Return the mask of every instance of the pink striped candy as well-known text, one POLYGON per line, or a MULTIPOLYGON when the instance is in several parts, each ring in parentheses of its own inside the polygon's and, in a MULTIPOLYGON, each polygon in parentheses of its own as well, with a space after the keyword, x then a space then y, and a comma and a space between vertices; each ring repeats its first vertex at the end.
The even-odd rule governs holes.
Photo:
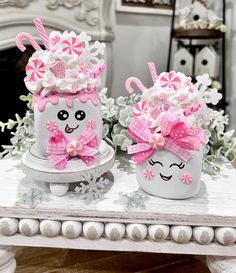
POLYGON ((145 100, 141 100, 141 101, 135 104, 133 110, 133 115, 134 117, 138 117, 144 114, 145 114, 145 113, 147 109, 147 102, 145 100))
POLYGON ((158 133, 153 133, 155 134, 150 135, 149 139, 149 143, 152 148, 159 150, 163 148, 165 144, 165 140, 163 136, 162 135, 158 133))
POLYGON ((38 18, 36 18, 33 20, 37 30, 44 45, 47 50, 49 50, 49 38, 47 33, 43 25, 41 20, 38 18))
POLYGON ((66 150, 69 155, 73 157, 74 156, 78 155, 79 153, 83 148, 83 144, 78 141, 79 140, 75 140, 70 142, 67 144, 66 150))
POLYGON ((158 77, 155 65, 153 62, 149 62, 148 64, 149 70, 150 71, 153 82, 155 84, 156 81, 158 77))
POLYGON ((129 94, 131 94, 135 91, 134 90, 131 86, 132 83, 135 83, 136 85, 141 91, 142 92, 147 89, 146 88, 143 84, 138 78, 134 77, 130 77, 126 80, 125 85, 126 89, 129 94))
POLYGON ((37 43, 33 37, 33 36, 28 33, 24 32, 20 33, 16 36, 16 45, 23 53, 26 49, 27 48, 23 45, 22 41, 25 40, 27 40, 32 46, 35 50, 39 51, 42 50, 38 43, 37 43))
POLYGON ((37 59, 31 59, 29 63, 27 64, 26 69, 26 73, 30 82, 37 82, 38 80, 43 78, 45 71, 45 67, 41 60, 37 59))
POLYGON ((84 66, 83 66, 79 68, 79 73, 81 73, 87 75, 91 72, 90 71, 88 67, 84 66))
POLYGON ((53 120, 49 120, 46 125, 46 128, 50 131, 54 131, 56 128, 56 122, 53 120))
POLYGON ((80 56, 82 52, 83 47, 82 45, 77 38, 78 37, 71 37, 70 39, 66 40, 66 39, 61 42, 62 50, 64 52, 71 55, 74 54, 76 54, 80 56))
POLYGON ((163 73, 161 77, 160 78, 160 84, 162 88, 167 88, 168 90, 175 91, 179 89, 181 81, 179 76, 173 71, 172 71, 168 73, 163 73))

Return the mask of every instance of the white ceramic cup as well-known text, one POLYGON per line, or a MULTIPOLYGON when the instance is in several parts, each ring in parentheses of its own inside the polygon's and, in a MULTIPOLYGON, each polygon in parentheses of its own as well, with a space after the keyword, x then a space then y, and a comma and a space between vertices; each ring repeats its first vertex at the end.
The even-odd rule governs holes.
POLYGON ((195 195, 199 192, 201 183, 201 179, 202 163, 203 154, 202 150, 192 152, 190 159, 186 163, 174 154, 164 149, 162 150, 156 150, 154 154, 150 157, 142 164, 136 166, 136 177, 138 182, 143 190, 150 194, 160 197, 174 199, 183 199, 191 197, 195 195))
POLYGON ((46 156, 46 149, 51 133, 47 128, 47 123, 50 119, 56 122, 57 126, 64 134, 66 138, 70 141, 77 140, 79 135, 86 127, 89 121, 93 120, 95 124, 94 130, 97 136, 98 146, 100 144, 102 137, 102 117, 100 101, 96 106, 89 100, 83 103, 79 99, 75 98, 73 100, 73 107, 69 108, 66 103, 66 99, 62 97, 59 100, 58 104, 54 105, 50 102, 47 102, 46 106, 44 111, 40 112, 37 106, 37 102, 35 103, 34 108, 35 129, 36 141, 36 146, 38 151, 42 156, 46 156))

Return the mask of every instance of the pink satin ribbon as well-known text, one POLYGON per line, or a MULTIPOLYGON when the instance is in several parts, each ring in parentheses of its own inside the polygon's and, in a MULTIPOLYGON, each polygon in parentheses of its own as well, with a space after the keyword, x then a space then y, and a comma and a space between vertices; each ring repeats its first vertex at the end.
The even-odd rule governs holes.
POLYGON ((95 159, 94 155, 98 153, 97 142, 97 138, 95 132, 91 128, 87 128, 79 135, 77 140, 69 142, 62 132, 56 127, 52 132, 49 141, 47 145, 46 151, 48 160, 58 169, 63 169, 66 167, 68 160, 72 157, 76 156, 84 162, 87 166, 91 164, 95 159))
POLYGON ((160 128, 160 132, 155 133, 141 120, 137 118, 133 119, 128 129, 129 135, 138 143, 128 147, 128 154, 133 154, 132 158, 135 164, 139 165, 143 163, 146 159, 154 153, 156 149, 165 149, 173 153, 186 162, 191 157, 191 151, 196 151, 200 149, 202 143, 204 143, 204 134, 202 130, 197 128, 187 128, 186 124, 182 121, 179 118, 169 111, 167 111, 161 123, 160 128), (153 140, 156 136, 157 141, 156 146, 153 140))

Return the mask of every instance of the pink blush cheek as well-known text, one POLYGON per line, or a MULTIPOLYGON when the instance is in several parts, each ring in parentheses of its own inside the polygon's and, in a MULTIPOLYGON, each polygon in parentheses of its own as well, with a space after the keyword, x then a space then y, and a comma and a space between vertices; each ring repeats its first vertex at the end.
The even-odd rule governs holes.
POLYGON ((87 127, 93 129, 96 127, 96 121, 93 119, 89 119, 87 122, 87 127))
POLYGON ((146 168, 143 172, 143 174, 144 178, 148 181, 153 180, 155 176, 154 171, 150 168, 146 168))
POLYGON ((180 176, 180 181, 181 179, 182 183, 187 184, 187 185, 192 183, 192 175, 188 173, 182 173, 180 176))

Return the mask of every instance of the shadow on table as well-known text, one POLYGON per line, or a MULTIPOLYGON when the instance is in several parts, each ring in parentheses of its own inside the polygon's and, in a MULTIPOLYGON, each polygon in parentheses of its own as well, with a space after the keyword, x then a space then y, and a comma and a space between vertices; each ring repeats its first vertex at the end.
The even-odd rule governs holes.
POLYGON ((46 183, 41 182, 37 181, 34 180, 29 177, 25 176, 20 181, 17 188, 17 200, 15 204, 16 206, 23 207, 35 208, 39 203, 43 202, 47 202, 51 200, 50 196, 50 192, 49 188, 46 183))
POLYGON ((136 172, 134 164, 132 163, 129 157, 130 156, 128 156, 124 153, 120 153, 117 157, 116 161, 117 165, 116 165, 118 170, 124 172, 126 172, 127 175, 132 174, 134 174, 136 172))

